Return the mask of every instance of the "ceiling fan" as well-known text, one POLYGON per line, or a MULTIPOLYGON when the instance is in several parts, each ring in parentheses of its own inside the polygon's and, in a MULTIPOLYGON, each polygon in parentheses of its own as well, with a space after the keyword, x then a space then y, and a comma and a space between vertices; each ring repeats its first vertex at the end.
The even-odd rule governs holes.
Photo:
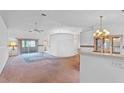
POLYGON ((31 30, 28 31, 31 32, 40 32, 38 33, 45 31, 41 29, 38 29, 37 25, 39 24, 36 22, 34 24, 35 28, 31 30))

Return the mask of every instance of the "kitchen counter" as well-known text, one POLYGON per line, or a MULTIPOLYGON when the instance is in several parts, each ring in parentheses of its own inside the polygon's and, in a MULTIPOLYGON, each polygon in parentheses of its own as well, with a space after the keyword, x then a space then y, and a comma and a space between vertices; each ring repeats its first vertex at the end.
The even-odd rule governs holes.
POLYGON ((118 83, 123 82, 124 84, 124 55, 116 54, 101 53, 93 52, 88 51, 90 52, 85 51, 87 52, 85 52, 81 51, 80 54, 80 70, 81 76, 80 76, 81 78, 80 79, 82 83, 118 83))
POLYGON ((115 58, 124 59, 124 55, 118 54, 114 54, 104 53, 92 52, 82 52, 81 50, 80 54, 83 55, 88 55, 97 56, 110 57, 115 58))

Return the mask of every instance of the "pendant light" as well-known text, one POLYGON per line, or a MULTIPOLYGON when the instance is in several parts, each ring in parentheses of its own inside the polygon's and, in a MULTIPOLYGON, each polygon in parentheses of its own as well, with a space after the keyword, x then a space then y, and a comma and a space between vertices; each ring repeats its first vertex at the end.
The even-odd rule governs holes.
POLYGON ((93 34, 94 37, 97 38, 102 38, 106 37, 111 33, 108 31, 104 28, 103 27, 103 21, 102 23, 103 16, 100 16, 100 25, 99 29, 96 30, 93 34))

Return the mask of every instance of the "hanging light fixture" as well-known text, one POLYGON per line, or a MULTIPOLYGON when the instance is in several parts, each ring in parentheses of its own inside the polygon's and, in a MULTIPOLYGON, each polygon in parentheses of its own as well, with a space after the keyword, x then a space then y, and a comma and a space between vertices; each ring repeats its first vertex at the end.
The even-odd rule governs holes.
POLYGON ((107 37, 110 33, 110 32, 103 28, 102 22, 103 16, 100 16, 100 28, 96 30, 97 31, 93 33, 93 36, 96 38, 102 38, 107 37))

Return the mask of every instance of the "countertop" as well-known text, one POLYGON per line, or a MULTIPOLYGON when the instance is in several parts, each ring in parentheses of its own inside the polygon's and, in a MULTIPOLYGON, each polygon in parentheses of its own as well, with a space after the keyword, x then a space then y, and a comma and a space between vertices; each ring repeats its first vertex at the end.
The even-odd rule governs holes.
POLYGON ((84 52, 80 51, 80 54, 83 55, 98 56, 109 57, 115 58, 124 59, 124 55, 120 54, 114 54, 104 53, 92 52, 84 52))

